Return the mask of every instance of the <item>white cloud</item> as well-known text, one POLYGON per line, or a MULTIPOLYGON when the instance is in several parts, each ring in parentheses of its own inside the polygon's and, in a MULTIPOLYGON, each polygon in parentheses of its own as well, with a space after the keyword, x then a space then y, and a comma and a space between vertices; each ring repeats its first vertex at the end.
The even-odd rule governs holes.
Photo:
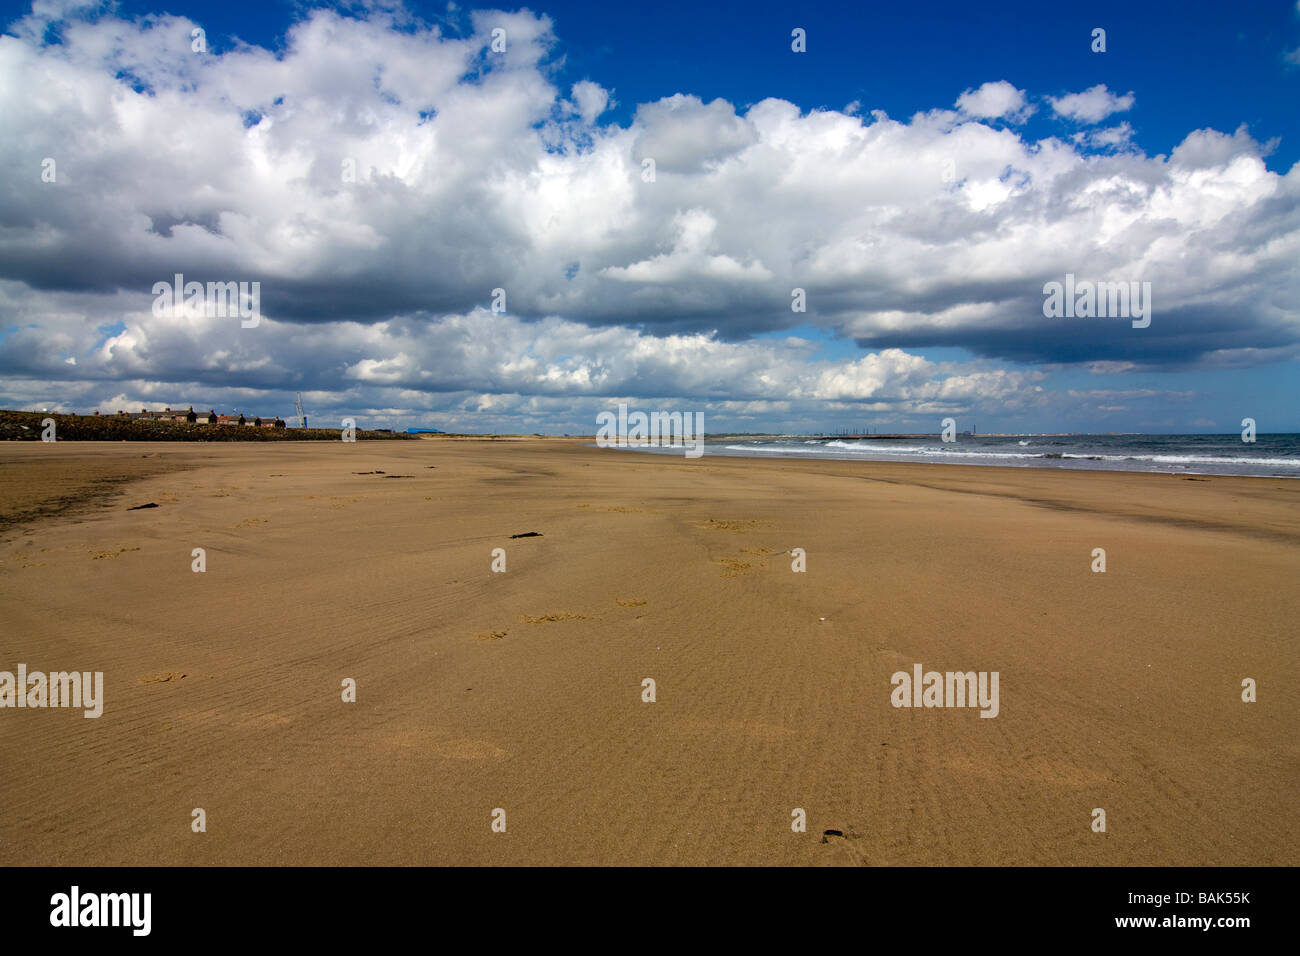
POLYGON ((1241 157, 1250 155, 1254 150, 1255 146, 1244 123, 1231 135, 1208 129, 1192 131, 1172 152, 1170 159, 1172 165, 1184 169, 1198 169, 1211 170, 1229 166, 1241 157))
POLYGON ((611 106, 609 93, 597 83, 586 80, 573 84, 571 95, 583 123, 591 124, 611 106))
POLYGON ((1121 96, 1110 92, 1104 84, 1098 84, 1082 92, 1070 94, 1059 97, 1047 97, 1056 115, 1087 123, 1098 123, 1117 112, 1123 112, 1132 108, 1135 102, 1134 94, 1130 92, 1121 96))
POLYGON ((717 226, 716 218, 703 209, 696 208, 677 215, 673 221, 679 234, 671 252, 623 267, 607 267, 600 274, 613 279, 652 283, 679 282, 697 277, 731 280, 768 280, 773 274, 759 262, 743 264, 729 256, 709 254, 714 244, 713 235, 717 226))
POLYGON ((959 96, 955 105, 963 113, 974 118, 985 119, 1003 118, 1015 123, 1024 122, 1036 109, 1027 102, 1025 91, 1019 90, 1007 81, 986 82, 975 90, 969 89, 959 96))
POLYGON ((678 172, 699 172, 707 163, 725 160, 756 141, 754 128, 736 115, 732 105, 721 99, 716 99, 707 105, 695 96, 677 94, 655 102, 641 105, 635 118, 641 134, 633 149, 633 155, 638 161, 645 157, 654 159, 658 170, 678 172))
POLYGON ((1130 124, 1126 121, 1116 126, 1077 132, 1071 136, 1071 141, 1091 149, 1116 149, 1127 146, 1131 143, 1134 131, 1130 124))

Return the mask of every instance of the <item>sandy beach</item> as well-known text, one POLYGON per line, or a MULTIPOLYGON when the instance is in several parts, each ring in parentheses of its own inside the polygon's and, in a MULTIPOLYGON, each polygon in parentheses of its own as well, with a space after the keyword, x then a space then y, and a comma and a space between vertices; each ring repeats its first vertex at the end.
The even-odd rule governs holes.
POLYGON ((430 440, 259 445, 0 443, 5 525, 0 540, 0 669, 103 671, 103 716, 52 708, 0 709, 0 864, 291 864, 1300 865, 1300 820, 1293 809, 1300 772, 1300 482, 881 463, 671 457, 593 448, 576 439, 430 440), (999 672, 1001 705, 994 720, 971 708, 894 708, 891 674, 927 670, 999 672), (1257 681, 1257 703, 1242 702, 1243 679, 1257 681), (1093 809, 1106 810, 1106 832, 1093 832, 1093 809), (1106 550, 1106 573, 1092 571, 1095 548, 1106 550), (792 571, 794 548, 806 551, 806 572, 792 571), (806 833, 791 829, 795 809, 806 811, 806 833), (206 571, 192 571, 195 548, 205 549, 206 571), (206 832, 192 831, 194 809, 204 810, 206 832), (344 680, 355 680, 356 702, 343 701, 344 680))

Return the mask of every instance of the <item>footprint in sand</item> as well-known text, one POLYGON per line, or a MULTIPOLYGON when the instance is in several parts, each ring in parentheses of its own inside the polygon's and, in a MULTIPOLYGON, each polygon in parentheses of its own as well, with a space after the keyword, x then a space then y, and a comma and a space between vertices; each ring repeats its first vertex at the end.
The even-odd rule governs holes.
POLYGON ((504 630, 499 631, 478 632, 473 635, 476 640, 485 641, 499 640, 505 638, 508 632, 504 630))
POLYGON ((521 615, 519 618, 520 623, 536 624, 543 623, 578 620, 588 620, 587 617, 567 611, 560 611, 539 616, 521 615))
MULTIPOLYGON (((768 570, 767 562, 752 563, 739 557, 716 558, 714 562, 723 566, 723 577, 737 577, 768 570)), ((747 555, 756 558, 766 558, 777 554, 786 553, 779 549, 765 548, 740 548, 739 555, 747 555)))
POLYGON ((708 519, 699 526, 708 530, 723 531, 731 533, 746 533, 765 523, 755 519, 742 519, 732 520, 708 519))
POLYGON ((160 672, 139 677, 136 682, 139 684, 146 684, 178 681, 183 679, 188 675, 180 672, 160 672))
POLYGON ((870 866, 866 858, 858 852, 853 843, 861 837, 851 828, 844 830, 831 828, 824 830, 820 843, 827 848, 825 852, 831 857, 834 863, 845 866, 870 866))
POLYGON ((108 550, 94 550, 90 552, 93 560, 116 558, 121 554, 140 550, 139 546, 130 548, 121 548, 116 551, 108 550))
POLYGON ((751 563, 732 558, 721 558, 715 559, 715 563, 722 566, 722 577, 740 577, 752 573, 755 569, 751 563))

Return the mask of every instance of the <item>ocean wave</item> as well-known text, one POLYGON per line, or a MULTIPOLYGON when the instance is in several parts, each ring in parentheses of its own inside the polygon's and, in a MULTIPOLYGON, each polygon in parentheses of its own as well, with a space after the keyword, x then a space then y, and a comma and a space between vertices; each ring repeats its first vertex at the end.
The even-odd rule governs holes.
POLYGON ((1117 457, 1107 457, 1106 460, 1134 460, 1176 464, 1234 464, 1265 465, 1283 467, 1300 467, 1300 459, 1292 458, 1276 458, 1243 456, 1237 457, 1185 455, 1138 455, 1123 459, 1117 457))
POLYGON ((826 443, 826 447, 832 447, 850 450, 877 451, 883 453, 919 453, 928 452, 932 449, 921 446, 902 446, 891 444, 887 445, 862 441, 850 442, 839 440, 834 440, 826 443))
POLYGON ((949 446, 887 445, 876 443, 833 440, 811 449, 806 441, 803 445, 772 444, 725 445, 725 450, 767 453, 777 455, 797 454, 829 457, 834 452, 858 453, 865 457, 898 456, 986 460, 1064 460, 1110 462, 1141 462, 1160 465, 1203 466, 1247 466, 1277 468, 1300 468, 1300 459, 1275 457, 1147 454, 1130 454, 1126 455, 1060 451, 1046 452, 1020 452, 985 450, 966 450, 949 446))

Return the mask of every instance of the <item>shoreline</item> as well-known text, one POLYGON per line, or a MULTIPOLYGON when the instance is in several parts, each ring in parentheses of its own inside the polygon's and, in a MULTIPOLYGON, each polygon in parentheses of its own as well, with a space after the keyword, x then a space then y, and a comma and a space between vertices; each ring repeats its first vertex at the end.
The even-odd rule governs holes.
MULTIPOLYGON (((903 464, 924 466, 997 468, 1021 471, 1069 471, 1114 474, 1143 474, 1194 478, 1240 478, 1291 479, 1300 478, 1300 473, 1290 474, 1281 473, 1253 474, 1213 471, 1165 470, 1116 467, 1100 467, 1081 464, 1026 464, 1016 465, 1003 462, 995 462, 892 458, 870 458, 864 455, 811 453, 801 454, 782 449, 767 452, 762 449, 737 450, 730 454, 713 453, 713 458, 740 458, 754 460, 818 461, 839 461, 866 464, 903 464)), ((643 447, 622 446, 615 450, 668 456, 680 454, 678 449, 670 447, 654 450, 643 447)), ((1038 456, 1051 461, 1105 461, 1101 456, 1063 456, 1038 456)))

